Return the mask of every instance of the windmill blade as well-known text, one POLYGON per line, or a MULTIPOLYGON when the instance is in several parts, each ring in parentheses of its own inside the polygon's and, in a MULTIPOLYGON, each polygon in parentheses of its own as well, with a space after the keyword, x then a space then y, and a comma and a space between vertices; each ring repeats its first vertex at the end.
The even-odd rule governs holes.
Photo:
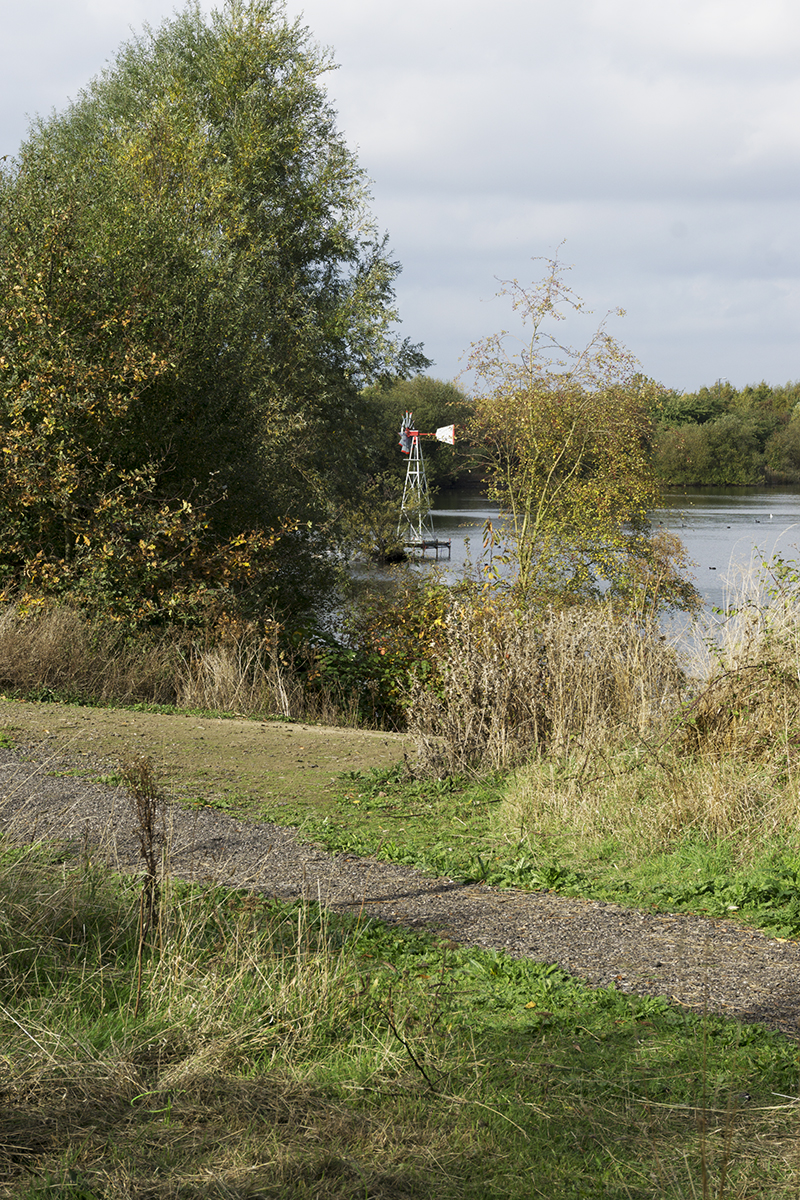
POLYGON ((399 439, 399 444, 401 452, 406 455, 410 454, 412 442, 409 432, 413 427, 413 414, 407 411, 404 415, 400 428, 399 439))
POLYGON ((434 435, 436 440, 453 446, 455 442, 455 425, 452 424, 447 426, 441 427, 436 430, 434 435))

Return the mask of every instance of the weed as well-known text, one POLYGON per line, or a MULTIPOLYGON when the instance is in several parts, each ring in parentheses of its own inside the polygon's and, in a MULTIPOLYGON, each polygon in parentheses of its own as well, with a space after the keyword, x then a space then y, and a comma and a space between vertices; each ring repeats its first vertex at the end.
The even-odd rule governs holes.
POLYGON ((147 756, 130 755, 121 761, 120 770, 123 781, 130 795, 136 823, 136 830, 144 871, 140 896, 139 914, 137 995, 134 1015, 138 1014, 141 998, 143 955, 145 944, 158 923, 160 894, 159 872, 163 837, 159 825, 159 817, 163 815, 164 798, 158 784, 152 761, 147 756))

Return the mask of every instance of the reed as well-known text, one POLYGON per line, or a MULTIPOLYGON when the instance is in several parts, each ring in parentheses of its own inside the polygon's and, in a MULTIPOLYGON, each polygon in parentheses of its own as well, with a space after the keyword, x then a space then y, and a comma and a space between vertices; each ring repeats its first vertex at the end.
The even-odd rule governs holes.
POLYGON ((9 603, 0 608, 0 689, 28 698, 120 705, 139 703, 223 712, 243 716, 273 716, 338 725, 362 724, 357 697, 325 680, 313 668, 315 651, 311 646, 289 651, 281 642, 281 626, 273 620, 232 629, 189 631, 170 626, 131 638, 124 628, 61 605, 22 606, 9 603))
POLYGON ((455 604, 446 618, 445 649, 435 689, 420 680, 413 686, 409 701, 409 730, 417 740, 419 772, 442 775, 507 770, 546 753, 561 754, 611 740, 622 731, 641 733, 651 729, 679 704, 685 677, 676 654, 654 622, 625 619, 608 605, 520 613, 498 602, 455 604))

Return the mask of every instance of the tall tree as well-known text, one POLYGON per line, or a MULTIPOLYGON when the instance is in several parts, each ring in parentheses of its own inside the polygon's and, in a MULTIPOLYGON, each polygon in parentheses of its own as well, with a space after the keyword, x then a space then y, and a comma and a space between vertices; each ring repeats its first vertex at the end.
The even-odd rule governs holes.
POLYGON ((513 281, 503 287, 529 331, 519 353, 509 352, 509 336, 505 331, 474 345, 469 363, 479 381, 471 433, 484 465, 491 498, 499 502, 516 597, 523 603, 554 596, 580 600, 603 594, 622 597, 639 608, 667 605, 694 606, 697 592, 681 577, 685 559, 680 546, 651 535, 647 511, 658 501, 658 489, 649 461, 650 411, 659 388, 641 374, 637 361, 600 326, 585 347, 574 349, 558 337, 558 323, 584 306, 566 282, 561 262, 548 259, 544 280, 528 289, 513 281))
POLYGON ((361 389, 377 377, 411 372, 428 363, 418 348, 395 338, 393 284, 399 270, 369 214, 366 178, 340 133, 320 80, 332 62, 273 0, 229 0, 224 10, 206 19, 196 5, 123 46, 114 62, 63 114, 35 123, 15 162, 0 179, 0 452, 16 466, 15 482, 7 481, 0 518, 0 565, 8 579, 32 576, 70 587, 114 533, 120 587, 141 584, 124 578, 125 552, 154 540, 178 512, 195 518, 179 570, 205 572, 214 547, 249 545, 261 554, 246 583, 267 579, 267 595, 286 606, 307 603, 326 548, 328 523, 348 480, 338 449, 358 422, 361 389))

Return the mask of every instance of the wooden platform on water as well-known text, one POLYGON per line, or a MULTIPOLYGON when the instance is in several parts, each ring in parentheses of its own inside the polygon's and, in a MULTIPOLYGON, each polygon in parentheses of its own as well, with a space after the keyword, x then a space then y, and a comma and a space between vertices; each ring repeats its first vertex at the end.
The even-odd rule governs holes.
POLYGON ((434 551, 437 562, 441 551, 443 555, 446 548, 448 560, 451 555, 451 540, 433 538, 421 541, 405 542, 405 549, 421 551, 424 556, 428 549, 434 551))

